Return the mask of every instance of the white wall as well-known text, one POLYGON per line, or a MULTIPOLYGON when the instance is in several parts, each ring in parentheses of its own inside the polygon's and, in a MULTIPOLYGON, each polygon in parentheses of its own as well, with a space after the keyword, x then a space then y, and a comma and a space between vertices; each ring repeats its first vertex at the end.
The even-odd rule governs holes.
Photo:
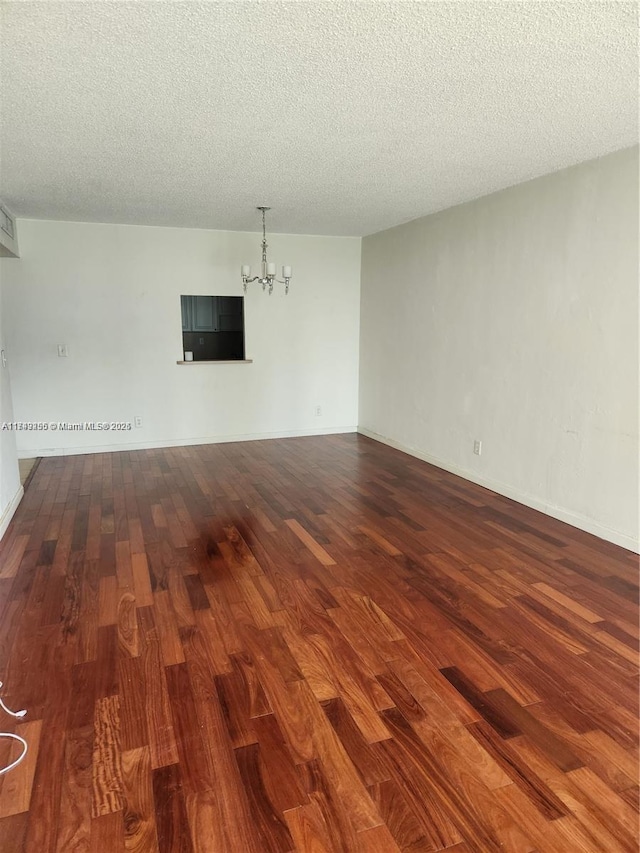
MULTIPOLYGON (((12 431, 1 428, 3 423, 12 423, 14 416, 12 399, 9 360, 5 367, 0 360, 0 537, 1 539, 22 496, 23 492, 20 482, 16 444, 16 433, 12 431)), ((0 349, 6 350, 4 295, 5 290, 0 279, 0 349)), ((0 261, 0 278, 5 264, 11 263, 15 264, 20 262, 12 259, 12 261, 0 261)))
POLYGON ((360 239, 269 234, 269 256, 278 263, 292 264, 294 275, 288 297, 279 284, 271 297, 252 285, 245 301, 246 354, 254 363, 176 365, 182 354, 180 294, 242 295, 240 264, 259 262, 261 234, 46 221, 19 220, 21 261, 4 262, 3 285, 6 297, 8 346, 11 356, 15 417, 23 421, 131 421, 140 414, 144 427, 123 433, 75 432, 18 432, 19 456, 197 443, 233 438, 355 430, 357 423, 360 239), (57 357, 57 344, 67 344, 68 358, 57 357), (319 404, 323 416, 314 415, 319 404))
POLYGON ((363 239, 362 268, 359 424, 362 432, 380 438, 461 475, 627 547, 638 549, 638 148, 610 155, 363 239), (473 455, 473 439, 482 440, 482 456, 473 455))

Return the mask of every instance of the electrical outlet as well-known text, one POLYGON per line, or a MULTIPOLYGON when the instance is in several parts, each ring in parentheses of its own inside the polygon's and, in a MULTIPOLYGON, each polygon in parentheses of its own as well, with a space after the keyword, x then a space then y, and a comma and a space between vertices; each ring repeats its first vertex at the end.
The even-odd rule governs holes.
POLYGON ((473 450, 474 454, 479 456, 481 455, 482 447, 482 443, 479 439, 474 441, 473 450))
POLYGON ((141 428, 142 426, 142 416, 134 416, 134 424, 135 428, 141 428))
POLYGON ((315 416, 317 416, 318 417, 322 415, 322 409, 319 405, 315 407, 315 416))
POLYGON ((59 344, 57 348, 58 357, 68 357, 68 352, 67 345, 59 344))

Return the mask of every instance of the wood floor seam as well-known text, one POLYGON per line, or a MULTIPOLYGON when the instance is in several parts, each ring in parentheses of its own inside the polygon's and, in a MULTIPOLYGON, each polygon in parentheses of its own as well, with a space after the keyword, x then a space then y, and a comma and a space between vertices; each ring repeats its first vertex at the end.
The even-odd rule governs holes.
MULTIPOLYGON (((27 709, 25 720, 6 724, 31 743, 27 760, 0 779, 0 853, 532 853, 635 853, 638 848, 638 559, 622 549, 361 435, 349 434, 49 458, 39 461, 0 547, 0 675, 6 704, 27 709)), ((0 740, 0 767, 12 760, 13 746, 0 740)))

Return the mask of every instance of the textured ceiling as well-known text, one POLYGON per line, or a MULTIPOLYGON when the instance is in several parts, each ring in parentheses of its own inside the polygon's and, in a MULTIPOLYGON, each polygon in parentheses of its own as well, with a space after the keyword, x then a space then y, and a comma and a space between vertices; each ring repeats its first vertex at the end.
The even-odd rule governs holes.
POLYGON ((271 204, 269 231, 342 235, 368 234, 637 142, 637 4, 620 2, 318 2, 108 2, 5 2, 2 6, 2 61, 1 196, 17 216, 258 231, 257 204, 271 204))

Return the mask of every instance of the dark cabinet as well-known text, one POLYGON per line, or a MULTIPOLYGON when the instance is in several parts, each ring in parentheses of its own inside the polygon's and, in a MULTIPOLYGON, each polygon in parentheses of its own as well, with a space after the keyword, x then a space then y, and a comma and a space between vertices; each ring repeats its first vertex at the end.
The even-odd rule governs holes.
POLYGON ((243 297, 211 296, 181 296, 182 322, 182 332, 242 332, 244 327, 243 320, 243 297))
POLYGON ((192 331, 201 332, 213 332, 218 331, 218 298, 205 296, 191 296, 192 304, 192 331))
POLYGON ((191 303, 192 297, 188 296, 181 296, 182 329, 183 332, 187 331, 191 331, 192 326, 191 313, 191 303))

